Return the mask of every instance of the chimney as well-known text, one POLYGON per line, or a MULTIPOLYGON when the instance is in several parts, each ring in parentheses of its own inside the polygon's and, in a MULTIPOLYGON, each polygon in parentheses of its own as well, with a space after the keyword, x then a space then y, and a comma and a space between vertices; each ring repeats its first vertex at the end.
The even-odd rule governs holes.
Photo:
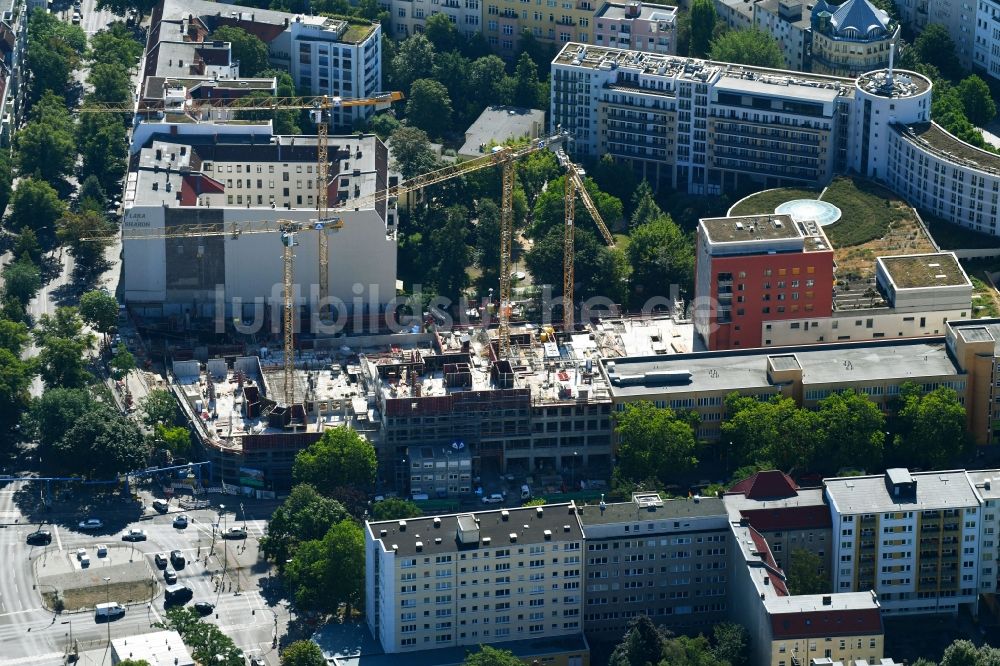
POLYGON ((822 598, 822 605, 825 606, 831 606, 832 604, 832 596, 830 595, 824 595, 822 598))

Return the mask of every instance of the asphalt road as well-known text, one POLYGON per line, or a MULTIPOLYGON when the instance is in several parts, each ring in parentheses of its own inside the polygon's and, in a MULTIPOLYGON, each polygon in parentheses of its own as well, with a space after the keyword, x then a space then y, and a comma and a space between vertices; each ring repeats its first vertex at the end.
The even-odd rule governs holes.
MULTIPOLYGON (((270 647, 276 630, 280 638, 287 628, 288 612, 284 604, 269 605, 262 595, 269 581, 267 566, 257 560, 257 542, 267 522, 263 520, 247 520, 248 539, 237 541, 216 540, 212 555, 213 525, 220 514, 211 509, 188 512, 193 521, 187 529, 175 529, 171 522, 175 513, 132 523, 111 516, 106 530, 85 534, 75 529, 76 515, 46 528, 53 532, 53 542, 46 548, 71 552, 82 546, 92 553, 92 568, 99 568, 102 562, 93 555, 97 543, 121 543, 121 533, 135 526, 147 530, 148 540, 134 544, 137 552, 148 558, 161 583, 162 575, 151 561, 155 553, 181 549, 189 563, 178 571, 178 582, 193 589, 193 601, 208 601, 216 605, 216 612, 204 619, 217 624, 247 654, 262 657, 268 664, 278 664, 277 652, 270 647)), ((150 625, 163 617, 164 608, 162 592, 149 604, 132 604, 123 618, 109 624, 95 622, 93 612, 55 614, 42 607, 40 593, 35 587, 31 558, 44 557, 44 549, 25 545, 25 537, 38 526, 29 524, 13 502, 15 487, 0 488, 0 560, 4 565, 0 574, 0 666, 62 664, 71 633, 81 652, 104 650, 109 630, 112 639, 159 630, 150 625)), ((236 515, 228 511, 222 528, 245 524, 236 515)), ((234 497, 232 507, 238 507, 239 499, 234 497)), ((105 517, 97 510, 96 517, 105 517)))

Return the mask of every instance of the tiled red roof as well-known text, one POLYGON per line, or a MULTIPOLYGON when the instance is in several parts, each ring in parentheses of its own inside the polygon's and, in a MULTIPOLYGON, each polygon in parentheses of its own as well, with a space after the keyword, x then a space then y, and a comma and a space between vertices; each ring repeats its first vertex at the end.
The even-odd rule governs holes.
POLYGON ((761 561, 765 564, 770 582, 776 593, 780 596, 790 596, 784 580, 783 572, 777 564, 766 540, 758 531, 751 526, 748 526, 749 533, 759 554, 761 561))
POLYGON ((742 510, 740 515, 749 520, 751 526, 762 532, 769 532, 785 530, 822 529, 831 527, 832 523, 829 508, 825 505, 778 507, 774 508, 742 510))
POLYGON ((223 185, 216 180, 200 174, 191 174, 183 177, 181 192, 180 202, 182 206, 195 206, 197 202, 197 197, 202 193, 224 193, 225 189, 223 185))
POLYGON ((773 639, 788 639, 822 637, 844 635, 867 635, 884 633, 880 612, 878 608, 852 609, 851 610, 835 609, 773 614, 771 618, 773 639))
POLYGON ((285 31, 286 27, 281 24, 273 24, 239 19, 239 18, 223 15, 215 18, 216 28, 225 25, 241 28, 247 32, 256 36, 267 44, 271 42, 285 31))
POLYGON ((798 486, 791 477, 778 470, 756 472, 753 476, 734 485, 726 494, 744 494, 747 498, 759 500, 791 497, 797 495, 798 486))

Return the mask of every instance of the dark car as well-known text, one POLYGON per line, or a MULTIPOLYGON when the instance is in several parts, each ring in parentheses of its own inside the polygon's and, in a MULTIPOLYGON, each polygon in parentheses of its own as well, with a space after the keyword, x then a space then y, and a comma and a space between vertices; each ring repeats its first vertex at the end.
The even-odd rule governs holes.
POLYGON ((178 584, 171 584, 166 587, 164 591, 164 599, 165 605, 182 605, 193 598, 193 590, 186 586, 178 584))
POLYGON ((199 614, 204 616, 211 614, 214 610, 215 606, 208 602, 203 601, 199 601, 194 603, 194 608, 199 614))
POLYGON ((177 575, 175 571, 168 569, 164 570, 164 578, 165 582, 169 585, 173 585, 177 583, 177 575))
POLYGON ((170 554, 170 560, 177 570, 178 569, 183 568, 186 562, 183 553, 179 550, 173 550, 170 554))
POLYGON ((145 530, 137 529, 131 529, 121 537, 123 541, 134 542, 147 540, 147 534, 145 530))
POLYGON ((44 530, 39 530, 27 535, 26 539, 26 543, 30 545, 47 545, 51 543, 52 537, 51 532, 44 530))
POLYGON ((157 553, 154 558, 156 566, 160 569, 165 569, 167 565, 168 561, 166 556, 161 553, 157 553))

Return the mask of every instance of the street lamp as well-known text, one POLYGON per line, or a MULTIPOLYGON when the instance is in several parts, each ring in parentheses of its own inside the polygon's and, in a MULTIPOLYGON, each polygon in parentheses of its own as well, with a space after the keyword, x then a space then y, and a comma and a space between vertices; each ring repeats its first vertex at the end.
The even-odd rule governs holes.
MULTIPOLYGON (((107 626, 108 642, 108 647, 110 650, 111 634, 111 619, 109 614, 106 619, 107 626)), ((106 603, 109 603, 109 589, 111 578, 109 577, 104 577, 103 579, 106 584, 106 603)))
POLYGON ((67 658, 72 651, 73 640, 72 635, 72 620, 61 621, 61 625, 69 625, 68 641, 66 650, 67 658))
POLYGON ((575 492, 575 481, 577 462, 577 456, 579 455, 577 451, 573 451, 572 477, 571 475, 573 490, 575 492))

